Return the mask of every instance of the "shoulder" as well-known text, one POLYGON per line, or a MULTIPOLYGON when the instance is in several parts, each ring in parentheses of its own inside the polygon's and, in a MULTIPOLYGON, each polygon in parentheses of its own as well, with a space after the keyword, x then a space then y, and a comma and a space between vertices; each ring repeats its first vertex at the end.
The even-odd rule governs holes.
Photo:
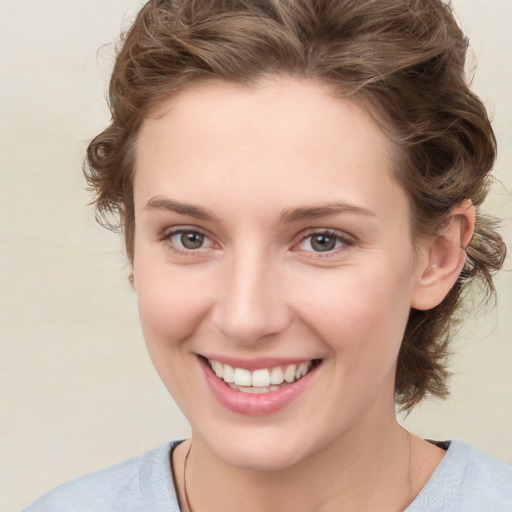
POLYGON ((512 468, 478 451, 465 443, 458 441, 451 441, 445 457, 416 499, 407 510, 407 512, 423 512, 427 510, 431 512, 512 512, 512 468))
POLYGON ((62 485, 47 494, 21 512, 123 512, 180 512, 173 485, 169 456, 171 450, 177 443, 166 444, 145 454, 82 477, 62 485))
POLYGON ((461 442, 454 442, 454 448, 461 454, 460 459, 465 462, 464 491, 468 504, 473 500, 488 505, 493 512, 503 511, 512 512, 512 468, 509 466, 488 456, 461 442))

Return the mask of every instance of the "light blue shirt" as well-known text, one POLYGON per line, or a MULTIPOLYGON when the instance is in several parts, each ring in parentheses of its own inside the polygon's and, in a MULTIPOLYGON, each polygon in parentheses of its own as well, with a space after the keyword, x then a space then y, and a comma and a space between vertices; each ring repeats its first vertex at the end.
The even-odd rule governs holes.
MULTIPOLYGON (((136 457, 114 466, 77 479, 61 486, 41 498, 22 512, 181 512, 171 474, 169 453, 178 442, 174 442, 155 449, 142 456, 136 457)), ((479 452, 462 442, 451 441, 444 458, 425 486, 405 512, 512 512, 512 468, 479 452)))

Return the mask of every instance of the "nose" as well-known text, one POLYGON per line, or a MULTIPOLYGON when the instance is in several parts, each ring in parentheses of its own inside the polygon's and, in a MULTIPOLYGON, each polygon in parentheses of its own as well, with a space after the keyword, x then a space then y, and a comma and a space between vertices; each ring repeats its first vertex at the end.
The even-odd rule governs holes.
POLYGON ((233 256, 224 269, 222 283, 218 292, 218 297, 213 314, 213 320, 216 327, 225 336, 236 343, 250 344, 284 331, 290 322, 290 311, 282 292, 282 280, 279 265, 272 265, 269 256, 245 253, 233 256))

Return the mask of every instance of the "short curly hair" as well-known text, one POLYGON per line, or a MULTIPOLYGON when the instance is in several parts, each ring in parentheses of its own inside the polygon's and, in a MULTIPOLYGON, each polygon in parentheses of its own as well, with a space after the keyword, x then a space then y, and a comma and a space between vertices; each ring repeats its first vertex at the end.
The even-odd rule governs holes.
POLYGON ((453 320, 469 283, 480 281, 489 294, 495 293, 491 276, 504 264, 505 244, 495 229, 495 221, 479 211, 489 189, 489 175, 496 156, 496 142, 484 105, 470 90, 463 72, 468 43, 453 16, 450 5, 440 0, 150 0, 145 4, 130 29, 122 38, 110 83, 109 101, 112 118, 108 127, 90 142, 84 172, 95 197, 98 220, 107 227, 123 229, 128 257, 133 260, 135 221, 132 185, 137 136, 143 121, 160 102, 191 84, 212 79, 250 86, 269 76, 284 75, 321 81, 342 97, 351 98, 366 107, 395 146, 397 158, 395 175, 410 197, 413 235, 436 235, 450 208, 469 198, 476 209, 475 234, 466 249, 467 261, 456 283, 440 305, 428 311, 411 310, 398 359, 395 388, 396 403, 408 411, 428 395, 447 396, 447 354, 453 320))

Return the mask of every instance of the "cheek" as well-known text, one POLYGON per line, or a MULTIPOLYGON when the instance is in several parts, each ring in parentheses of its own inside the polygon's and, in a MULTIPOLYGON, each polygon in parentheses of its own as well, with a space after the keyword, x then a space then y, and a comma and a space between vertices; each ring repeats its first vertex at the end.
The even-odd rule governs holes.
POLYGON ((195 336, 207 313, 208 307, 207 303, 208 289, 200 279, 192 279, 187 273, 172 271, 168 268, 163 269, 154 265, 134 269, 140 319, 144 338, 149 355, 157 372, 168 390, 182 410, 187 410, 187 402, 198 392, 193 386, 188 388, 187 395, 183 394, 183 382, 189 382, 191 373, 190 362, 186 349, 188 340, 195 336))
POLYGON ((142 328, 148 346, 164 343, 171 345, 186 339, 192 334, 208 309, 208 289, 202 276, 188 272, 173 272, 168 269, 162 271, 147 266, 139 269, 135 268, 137 297, 142 328))
POLYGON ((374 267, 371 271, 359 272, 354 269, 342 269, 321 284, 303 283, 304 289, 308 289, 308 293, 301 304, 302 311, 301 316, 306 322, 341 360, 346 371, 360 372, 362 362, 373 371, 387 365, 394 364, 403 336, 409 313, 409 283, 406 275, 391 275, 374 267))

